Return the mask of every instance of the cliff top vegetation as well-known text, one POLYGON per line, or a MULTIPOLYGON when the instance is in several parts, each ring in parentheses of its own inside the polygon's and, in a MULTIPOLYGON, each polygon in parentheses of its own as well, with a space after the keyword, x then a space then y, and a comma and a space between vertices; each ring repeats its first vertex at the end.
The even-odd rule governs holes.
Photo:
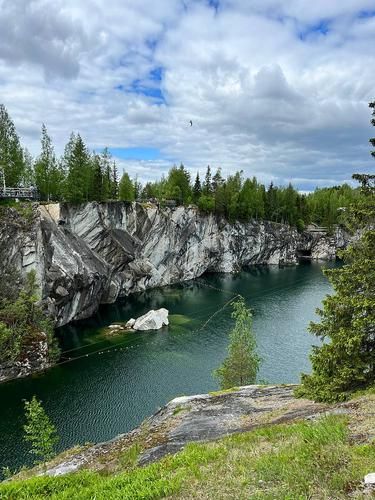
POLYGON ((0 104, 0 164, 3 168, 7 185, 12 187, 33 185, 37 187, 41 201, 66 201, 74 203, 115 200, 130 201, 154 201, 161 204, 196 204, 203 212, 221 215, 231 221, 238 220, 262 219, 291 224, 301 230, 308 224, 313 222, 331 229, 333 225, 341 221, 342 210, 360 198, 359 191, 347 184, 332 187, 320 188, 309 194, 300 193, 290 184, 286 186, 276 186, 271 182, 267 188, 255 178, 244 178, 242 171, 238 171, 224 178, 220 168, 213 172, 209 166, 202 168, 205 172, 204 177, 197 173, 194 179, 184 165, 171 167, 167 176, 153 182, 148 182, 143 185, 137 179, 131 179, 128 173, 124 172, 120 178, 117 165, 107 147, 100 153, 90 151, 81 135, 72 133, 61 157, 56 156, 53 144, 46 127, 42 125, 40 154, 34 159, 22 146, 13 122, 4 106, 0 104))

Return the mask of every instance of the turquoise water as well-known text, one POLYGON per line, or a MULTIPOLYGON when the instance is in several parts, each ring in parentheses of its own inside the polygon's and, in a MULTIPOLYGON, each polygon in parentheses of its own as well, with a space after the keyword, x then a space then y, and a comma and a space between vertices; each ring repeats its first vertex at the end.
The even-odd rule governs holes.
POLYGON ((217 389, 217 383, 212 377, 212 370, 217 367, 225 356, 228 339, 227 335, 231 327, 230 308, 220 309, 237 293, 242 294, 254 312, 254 329, 263 363, 258 377, 270 383, 298 382, 300 372, 309 370, 308 354, 312 344, 318 341, 306 331, 309 321, 317 318, 314 312, 330 289, 318 263, 307 263, 281 269, 276 267, 251 269, 235 275, 207 275, 200 279, 181 285, 152 290, 131 296, 109 306, 103 306, 95 317, 58 331, 65 362, 41 374, 0 385, 0 466, 16 467, 30 462, 31 458, 22 439, 23 401, 35 395, 43 401, 43 405, 56 426, 61 437, 59 449, 64 449, 78 443, 103 441, 131 429, 169 400, 179 395, 201 393, 217 389), (127 333, 117 337, 106 337, 102 328, 116 321, 123 321, 159 307, 166 307, 170 312, 170 325, 157 332, 127 333), (215 313, 209 323, 204 323, 215 313))

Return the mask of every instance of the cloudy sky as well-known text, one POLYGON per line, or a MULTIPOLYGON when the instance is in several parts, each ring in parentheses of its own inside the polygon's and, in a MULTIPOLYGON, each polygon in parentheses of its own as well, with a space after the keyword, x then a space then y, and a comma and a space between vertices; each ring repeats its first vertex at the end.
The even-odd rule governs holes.
POLYGON ((222 167, 224 174, 242 168, 247 176, 255 175, 264 182, 293 183, 303 190, 348 181, 354 171, 374 171, 375 163, 370 157, 368 139, 374 132, 369 123, 368 101, 375 98, 375 0, 0 0, 0 102, 5 104, 16 125, 23 142, 33 154, 38 154, 40 127, 44 121, 55 144, 57 152, 61 153, 71 131, 79 131, 91 148, 98 151, 107 145, 127 171, 143 180, 159 178, 174 163, 183 162, 194 174, 198 170, 203 174, 207 165, 222 167))

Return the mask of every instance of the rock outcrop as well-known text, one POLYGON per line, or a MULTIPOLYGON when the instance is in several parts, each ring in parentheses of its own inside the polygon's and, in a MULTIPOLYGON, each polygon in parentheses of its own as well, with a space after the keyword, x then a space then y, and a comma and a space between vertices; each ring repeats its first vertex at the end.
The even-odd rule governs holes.
POLYGON ((61 457, 57 457, 41 474, 56 476, 84 468, 97 471, 114 472, 120 464, 121 456, 135 444, 140 451, 137 463, 143 465, 156 461, 168 454, 174 454, 191 442, 215 440, 228 435, 250 431, 257 428, 306 419, 314 420, 330 414, 346 415, 349 421, 349 430, 354 439, 358 439, 358 431, 361 441, 371 442, 373 429, 371 418, 375 396, 366 396, 349 402, 333 405, 318 403, 304 399, 296 399, 293 394, 295 386, 262 386, 252 385, 215 393, 179 397, 174 399, 145 421, 137 428, 126 434, 119 435, 110 441, 87 447, 79 451, 74 451, 67 457, 65 452, 61 457))
POLYGON ((41 332, 35 340, 29 344, 19 359, 13 362, 1 363, 0 366, 0 383, 12 379, 25 377, 33 373, 44 370, 50 367, 51 365, 49 353, 49 345, 45 333, 41 332))
POLYGON ((0 216, 0 240, 6 254, 0 263, 0 274, 7 265, 13 265, 24 274, 34 268, 40 285, 43 304, 58 326, 88 317, 95 313, 101 303, 112 303, 119 297, 150 288, 176 283, 196 278, 206 272, 233 272, 250 265, 284 265, 297 263, 299 254, 308 254, 313 258, 333 259, 337 250, 348 243, 348 236, 339 228, 334 235, 299 233, 289 226, 263 221, 230 224, 225 219, 212 215, 203 215, 194 207, 160 208, 155 205, 123 202, 103 203, 94 202, 78 205, 61 204, 34 206, 32 214, 28 214, 28 223, 20 223, 20 217, 15 209, 3 210, 0 216))

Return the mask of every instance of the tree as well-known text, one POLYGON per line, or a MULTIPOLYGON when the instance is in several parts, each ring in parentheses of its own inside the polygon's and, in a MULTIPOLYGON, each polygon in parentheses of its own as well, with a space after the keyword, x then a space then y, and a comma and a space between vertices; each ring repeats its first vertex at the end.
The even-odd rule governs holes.
POLYGON ((339 401, 347 399, 351 391, 371 385, 375 379, 375 231, 374 227, 375 215, 375 175, 364 175, 356 174, 352 177, 361 182, 362 197, 359 203, 354 204, 348 212, 348 225, 355 229, 362 228, 362 237, 342 253, 345 265, 338 269, 324 271, 336 292, 323 301, 323 308, 317 311, 321 318, 321 323, 310 323, 310 331, 326 343, 314 347, 311 356, 312 374, 302 374, 302 385, 297 391, 298 395, 305 396, 320 401, 339 401))
POLYGON ((45 124, 42 124, 41 139, 41 153, 35 164, 35 180, 41 199, 49 201, 52 193, 53 192, 52 198, 56 198, 59 188, 59 176, 55 154, 51 139, 47 131, 45 124))
POLYGON ((131 202, 135 200, 135 188, 134 184, 127 173, 125 172, 124 172, 121 178, 119 186, 119 199, 122 201, 126 201, 131 202))
POLYGON ((24 162, 23 151, 14 124, 9 115, 4 105, 0 103, 0 165, 3 169, 7 186, 14 187, 18 186, 22 182, 25 168, 24 162))
POLYGON ((26 423, 24 427, 25 434, 24 439, 31 444, 31 448, 30 452, 36 457, 35 463, 44 463, 51 459, 54 455, 54 449, 59 439, 57 435, 55 426, 51 422, 41 404, 34 395, 31 400, 25 402, 25 411, 26 423))
POLYGON ((257 374, 261 360, 256 351, 256 341, 252 329, 252 316, 251 312, 246 306, 243 298, 241 297, 233 303, 233 311, 232 316, 235 320, 235 325, 230 335, 230 343, 228 349, 228 355, 221 366, 214 371, 214 376, 219 380, 221 389, 227 389, 236 386, 247 385, 255 383, 257 374))
POLYGON ((190 202, 192 194, 190 182, 190 174, 181 163, 180 167, 175 166, 171 168, 168 174, 168 179, 167 179, 165 196, 169 199, 174 199, 178 203, 182 204, 186 204, 190 202))
POLYGON ((201 184, 199 175, 199 171, 196 176, 196 177, 193 189, 193 199, 195 203, 198 203, 200 197, 202 192, 201 184))
POLYGON ((212 182, 211 169, 209 165, 207 167, 204 184, 203 187, 203 193, 207 196, 209 196, 212 192, 212 182))
POLYGON ((117 166, 115 161, 114 160, 112 164, 111 193, 111 199, 116 200, 118 199, 119 189, 118 175, 117 166))
MULTIPOLYGON (((12 362, 23 358, 31 348, 35 347, 35 343, 42 341, 46 341, 48 346, 48 355, 51 362, 58 358, 59 352, 56 339, 53 334, 53 324, 44 314, 41 308, 38 304, 39 299, 38 288, 35 271, 31 271, 27 274, 25 282, 20 290, 16 290, 15 287, 0 287, 0 363, 12 362)), ((13 275, 16 279, 17 275, 14 271, 13 275)))
POLYGON ((67 172, 65 195, 65 198, 69 201, 75 203, 80 203, 88 200, 89 188, 90 183, 93 177, 92 163, 89 152, 82 138, 79 134, 76 136, 72 133, 69 141, 65 148, 64 157, 64 166, 67 172))

